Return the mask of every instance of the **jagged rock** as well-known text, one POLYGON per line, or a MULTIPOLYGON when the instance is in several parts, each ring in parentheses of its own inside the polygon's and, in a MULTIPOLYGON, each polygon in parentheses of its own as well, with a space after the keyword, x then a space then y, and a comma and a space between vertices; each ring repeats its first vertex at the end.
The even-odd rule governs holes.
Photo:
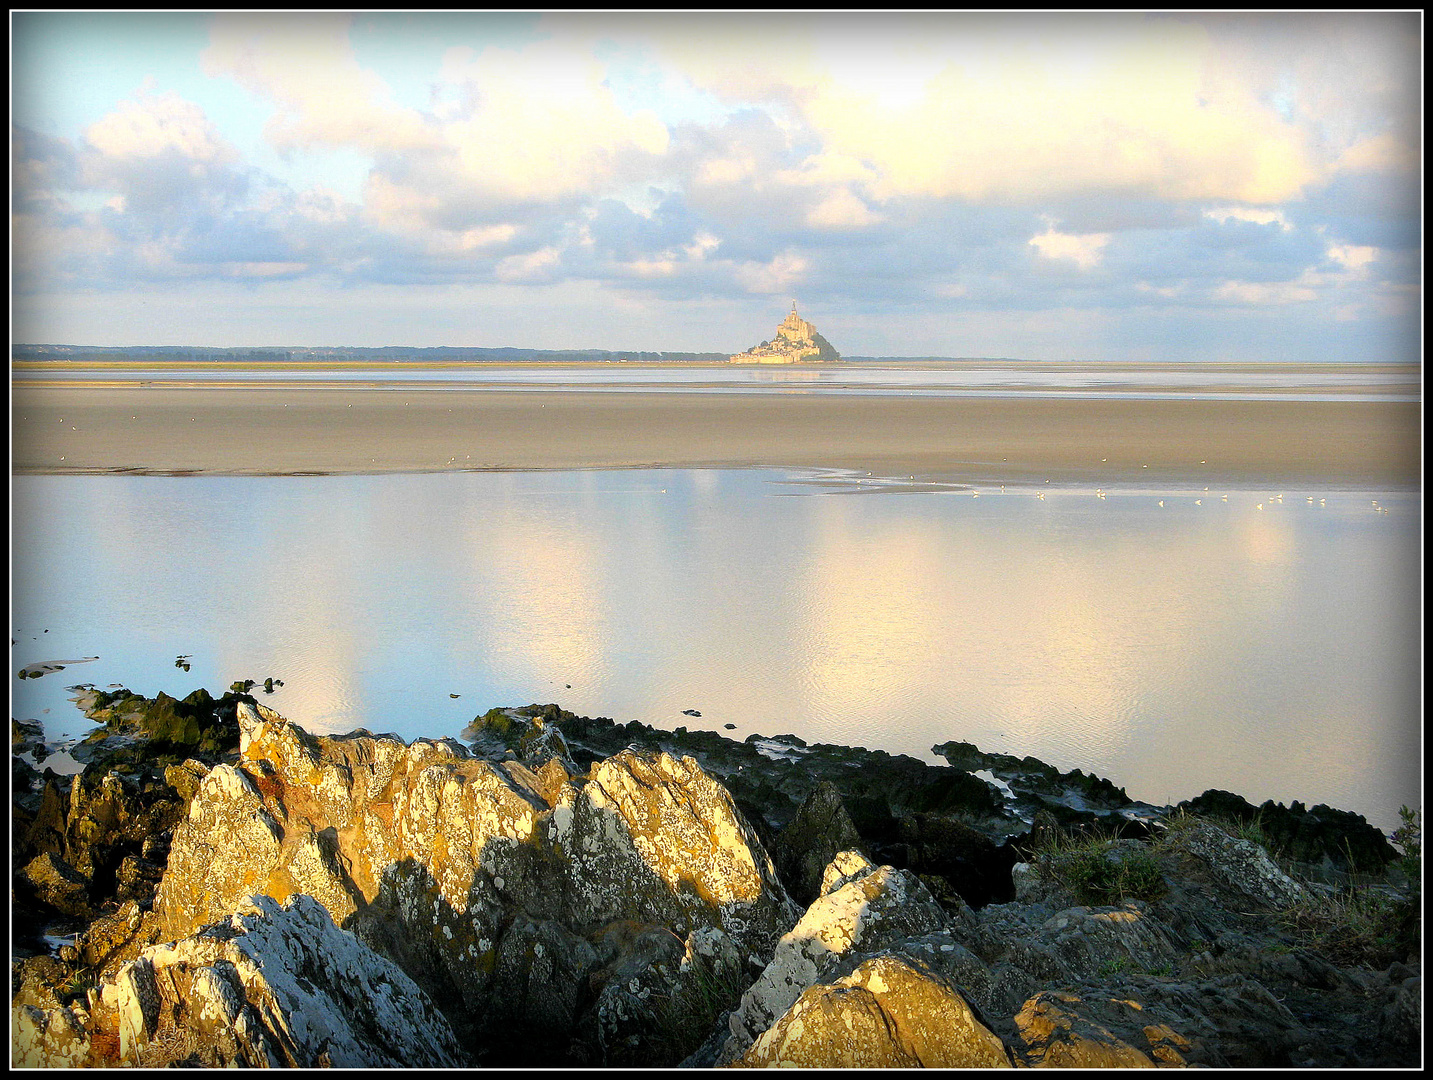
POLYGON ((915 876, 888 866, 875 867, 854 851, 839 854, 822 880, 833 887, 816 900, 793 928, 778 941, 772 959, 729 1018, 731 1035, 722 1051, 721 1063, 733 1062, 794 1003, 804 989, 816 983, 842 958, 883 948, 905 938, 937 930, 946 924, 946 915, 915 876))
POLYGON ((183 804, 166 785, 153 785, 144 790, 132 779, 113 771, 96 776, 88 769, 73 779, 65 825, 65 856, 81 873, 95 881, 103 891, 108 891, 102 879, 114 872, 126 854, 137 854, 148 839, 157 835, 167 835, 182 818, 183 804))
POLYGON ((116 874, 115 899, 122 903, 133 901, 145 909, 150 906, 165 868, 161 865, 133 855, 124 857, 116 874))
MULTIPOLYGON (((1123 790, 1108 780, 1076 769, 1065 773, 1036 758, 981 751, 972 743, 950 741, 932 747, 932 752, 945 758, 952 767, 973 773, 986 769, 1010 789, 1010 807, 1024 820, 1043 818, 1066 825, 1097 824, 1122 833, 1134 824, 1127 816, 1128 812, 1139 808, 1123 790)), ((1155 808, 1145 807, 1147 813, 1155 808)))
POLYGON ((232 690, 216 700, 205 688, 199 688, 180 701, 161 691, 151 700, 121 687, 109 692, 82 685, 73 700, 88 718, 103 725, 70 751, 77 760, 109 768, 132 768, 158 754, 184 754, 214 760, 232 748, 238 735, 233 712, 238 702, 253 703, 252 696, 232 690))
POLYGON ((42 760, 45 755, 43 726, 36 720, 18 720, 12 716, 12 754, 33 753, 37 755, 36 760, 42 760))
POLYGON ((953 983, 908 957, 890 954, 866 959, 850 975, 805 989, 790 1009, 753 1043, 737 1064, 743 1066, 826 1068, 1011 1068, 1011 1056, 1000 1038, 984 1026, 953 983))
MULTIPOLYGON (((1099 996, 1104 999, 1134 1000, 1140 1007, 1137 1013, 1103 1014, 1102 1022, 1112 1027, 1138 1016, 1146 1018, 1145 1023, 1167 1023, 1192 1044, 1189 1050, 1181 1051, 1192 1064, 1205 1064, 1215 1067, 1286 1067, 1294 1063, 1290 1054, 1310 1041, 1311 1033, 1299 1023, 1299 1019, 1262 984, 1241 974, 1228 974, 1197 982, 1152 978, 1128 978, 1118 984, 1118 992, 1105 983, 1099 996)), ((1097 996, 1086 994, 1087 1005, 1097 996)))
POLYGON ((88 1063, 91 1053, 91 1039, 82 1019, 83 1011, 66 1007, 43 1009, 31 1004, 12 1005, 11 1042, 11 1065, 16 1068, 72 1068, 88 1063))
POLYGON ((301 894, 282 905, 270 898, 257 895, 227 919, 171 944, 151 946, 116 974, 113 994, 101 992, 100 1001, 113 1000, 119 1037, 119 1063, 156 1065, 176 1060, 211 1066, 270 1067, 454 1067, 466 1060, 444 1016, 402 970, 335 926, 321 903, 301 894))
POLYGON ((1131 900, 1118 905, 1092 907, 1078 906, 1051 913, 1042 905, 1009 904, 988 906, 977 914, 977 933, 964 939, 991 966, 1004 961, 1025 975, 1018 980, 1011 971, 1007 981, 1011 989, 1028 997, 1041 982, 1057 981, 1068 984, 1098 979, 1112 971, 1145 971, 1172 968, 1182 953, 1168 929, 1142 901, 1131 900))
POLYGON ((50 955, 37 955, 12 963, 12 1006, 28 1004, 43 1010, 60 1007, 60 989, 70 976, 70 967, 50 955))
POLYGON ((1421 1020, 1422 1010, 1421 979, 1420 975, 1412 975, 1396 985, 1379 1017, 1379 1037, 1394 1050, 1414 1055, 1421 1046, 1421 1020))
POLYGON ((123 902, 116 911, 101 915, 92 921, 79 936, 78 964, 102 977, 112 976, 123 964, 136 958, 143 949, 161 940, 159 920, 150 912, 142 910, 140 904, 131 899, 123 902))
POLYGON ((1235 933, 1227 932, 1216 942, 1219 952, 1199 961, 1199 971, 1207 976, 1239 972, 1266 984, 1282 982, 1321 990, 1359 992, 1359 983, 1326 959, 1306 949, 1285 948, 1275 951, 1269 949, 1267 942, 1244 938, 1235 933))
POLYGON ((623 921, 605 928, 595 936, 604 964, 589 976, 589 985, 597 991, 596 1002, 584 1014, 580 1026, 581 1052, 575 1056, 584 1063, 615 1067, 644 1067, 672 1063, 689 1054, 723 1009, 734 1004, 749 979, 747 960, 723 930, 706 926, 693 931, 682 941, 662 927, 642 927, 623 921))
POLYGON ((778 834, 771 852, 774 865, 789 893, 798 903, 809 906, 822 892, 822 875, 828 864, 842 851, 861 849, 861 839, 845 808, 838 789, 828 781, 822 779, 815 787, 787 826, 778 834))
POLYGON ((864 846, 874 860, 900 865, 899 819, 910 813, 960 814, 994 835, 1007 836, 1027 831, 1023 821, 1004 807, 995 787, 961 769, 931 765, 908 756, 828 744, 808 744, 794 735, 749 736, 742 743, 710 731, 665 731, 634 721, 620 725, 607 718, 579 717, 550 704, 499 711, 508 723, 539 715, 560 726, 578 763, 590 763, 634 745, 679 756, 693 756, 707 773, 723 782, 739 805, 752 808, 751 816, 777 832, 787 826, 818 783, 824 780, 835 786, 864 846))
POLYGON ((17 827, 16 834, 18 841, 13 857, 26 861, 34 856, 46 853, 62 856, 66 849, 66 821, 69 803, 68 782, 48 773, 33 818, 23 830, 17 827))
MULTIPOLYGON (((630 750, 593 765, 587 778, 570 776, 558 757, 548 757, 537 773, 518 760, 478 760, 456 742, 354 735, 317 739, 274 714, 240 705, 241 762, 210 769, 174 837, 156 905, 168 934, 180 937, 229 910, 244 893, 259 890, 280 900, 299 892, 319 898, 336 920, 405 968, 456 1020, 465 1039, 489 1029, 505 935, 549 922, 581 937, 619 919, 664 927, 681 938, 700 927, 722 929, 746 956, 761 956, 800 913, 784 892, 760 843, 726 791, 692 760, 630 750)), ((568 1051, 565 1042, 549 1040, 540 1046, 556 1063, 568 1051)), ((571 946, 566 974, 578 973, 580 948, 571 946)), ((550 1018, 567 1016, 567 1005, 555 1005, 550 1018)))
POLYGON ((658 1028, 656 1009, 660 1001, 671 994, 685 950, 683 941, 661 926, 639 926, 624 919, 605 928, 596 937, 605 957, 602 967, 591 974, 589 984, 597 993, 597 1001, 584 1017, 583 1036, 595 1049, 596 1063, 606 1066, 631 1067, 653 1064, 651 1038, 658 1028))
POLYGON ((1306 872, 1322 871, 1333 880, 1341 880, 1348 872, 1379 873, 1399 856, 1383 834, 1360 815, 1319 804, 1308 810, 1297 800, 1287 808, 1270 800, 1256 808, 1238 795, 1217 789, 1210 789, 1194 799, 1180 803, 1178 807, 1190 813, 1219 818, 1238 824, 1255 824, 1269 840, 1271 848, 1282 857, 1300 863, 1306 872))
POLYGON ((21 875, 34 891, 37 898, 59 911, 69 915, 86 916, 91 913, 89 894, 90 880, 58 855, 47 852, 31 860, 24 868, 21 875))
POLYGON ((1013 852, 1003 852, 988 838, 970 826, 954 819, 934 814, 914 813, 901 818, 899 825, 899 835, 906 848, 905 865, 915 872, 942 876, 966 902, 977 908, 992 902, 1003 902, 1014 898, 1010 872, 1015 860, 1013 852))
POLYGON ((548 722, 543 716, 532 718, 531 723, 518 740, 515 750, 520 760, 534 771, 540 771, 550 763, 556 761, 569 776, 579 771, 573 761, 570 748, 557 724, 548 722))
POLYGON ((747 351, 730 357, 732 363, 780 364, 816 361, 837 361, 841 355, 817 332, 813 324, 800 318, 793 303, 792 311, 778 327, 774 338, 747 351))
POLYGON ((524 1051, 540 1040, 557 1040, 565 1046, 575 1028, 581 1006, 585 1004, 588 976, 598 962, 598 953, 588 941, 551 920, 535 921, 519 913, 504 933, 497 947, 489 1013, 488 1036, 499 1049, 490 1064, 522 1064, 524 1051))
MULTIPOLYGON (((1029 1000, 1015 1019, 1025 1045, 1028 1064, 1037 1067, 1101 1068, 1154 1068, 1155 1063, 1150 1056, 1120 1039, 1107 1029, 1083 1016, 1078 1008, 1082 1000, 1073 993, 1043 992, 1029 1000)), ((1183 1064, 1181 1059, 1171 1064, 1183 1064)))
MULTIPOLYGON (((232 766, 220 764, 206 776, 172 842, 168 869, 162 880, 155 903, 167 935, 177 939, 231 912, 247 892, 275 885, 269 880, 278 862, 283 832, 248 774, 232 766)), ((286 899, 292 888, 275 899, 286 899)), ((339 910, 338 919, 350 913, 339 910)))
POLYGON ((1202 860, 1220 883, 1247 899, 1249 903, 1270 908, 1282 908, 1308 898, 1308 891, 1278 868, 1264 850, 1250 841, 1233 838, 1217 827, 1202 821, 1194 821, 1178 831, 1172 843, 1178 848, 1202 860))
POLYGON ((200 761, 191 758, 178 765, 169 765, 164 770, 164 780, 175 792, 182 801, 186 809, 198 791, 204 777, 209 770, 209 766, 200 761))
POLYGON ((875 866, 869 858, 858 849, 849 849, 837 853, 823 869, 819 889, 818 898, 829 894, 860 878, 866 877, 874 871, 875 866))
POLYGON ((572 802, 554 806, 552 838, 572 861, 573 915, 578 922, 594 923, 623 918, 662 923, 683 934, 698 926, 718 926, 752 954, 762 952, 800 914, 777 880, 771 861, 723 786, 708 776, 693 759, 640 753, 628 750, 593 766, 586 784, 572 802))
POLYGON ((1018 862, 1011 867, 1011 875, 1015 901, 1024 904, 1036 903, 1047 894, 1047 887, 1036 867, 1029 862, 1018 862))
MULTIPOLYGON (((1177 821, 1155 843, 1117 789, 1095 778, 948 746, 960 769, 780 736, 737 743, 710 732, 670 732, 573 716, 553 706, 494 711, 508 726, 482 761, 451 740, 401 741, 365 733, 315 740, 262 706, 248 706, 237 766, 174 766, 165 782, 88 774, 77 786, 52 774, 17 812, 17 855, 32 837, 65 863, 72 849, 91 852, 90 904, 145 892, 159 862, 171 858, 152 913, 132 901, 94 921, 60 952, 13 968, 12 1028, 24 1027, 28 1058, 114 1064, 122 1031, 130 1061, 195 1065, 282 1059, 282 1039, 249 1024, 226 974, 131 963, 143 949, 229 918, 249 893, 312 894, 353 933, 407 970, 482 1064, 638 1067, 686 1062, 703 1068, 788 1045, 813 1047, 815 1026, 834 1020, 873 1037, 829 1044, 892 1062, 925 1060, 897 1037, 910 993, 881 996, 858 984, 863 966, 879 956, 958 989, 973 1018, 1007 1046, 1026 1045, 1016 1022, 1033 999, 1052 1030, 1032 1055, 1048 1065, 1086 1037, 1082 1052, 1122 1055, 1120 1044, 1155 1064, 1224 1067, 1395 1066, 1416 1062, 1422 1010, 1416 968, 1359 971, 1300 937, 1306 932, 1269 910, 1292 896, 1252 849, 1177 821), (972 830, 991 840, 975 869, 1040 846, 1036 833, 1061 827, 1060 798, 1081 823, 1099 816, 1127 836, 1108 852, 1156 861, 1164 879, 1149 900, 1085 907, 1052 875, 1014 867, 1006 887, 1017 903, 964 903, 971 877, 957 863, 972 830), (817 898, 793 931, 797 916, 762 848, 784 855, 776 835, 822 803, 842 806, 865 851, 837 851, 821 871, 817 898), (183 819, 172 844, 147 808, 162 801, 183 819), (815 1005, 796 1033, 788 1013, 806 992, 815 1005), (989 768, 1015 791, 1005 795, 964 768, 989 768), (1033 828, 1000 808, 1037 805, 1033 828), (177 987, 194 1000, 196 978, 201 1006, 175 1011, 177 987), (102 984, 76 1001, 92 971, 102 984), (1070 1020, 1057 1033, 1053 1008, 1070 1020)), ((33 921, 31 886, 17 870, 15 916, 33 921)), ((290 1035, 305 1054, 317 1047, 307 1027, 290 1035)))
POLYGON ((1112 967, 1146 970, 1171 966, 1179 955, 1179 950, 1160 921, 1149 914, 1147 906, 1143 901, 1129 900, 1118 906, 1070 908, 1054 915, 1041 928, 1040 941, 1056 959, 1062 969, 1070 978, 1090 978, 1103 968, 1112 967))

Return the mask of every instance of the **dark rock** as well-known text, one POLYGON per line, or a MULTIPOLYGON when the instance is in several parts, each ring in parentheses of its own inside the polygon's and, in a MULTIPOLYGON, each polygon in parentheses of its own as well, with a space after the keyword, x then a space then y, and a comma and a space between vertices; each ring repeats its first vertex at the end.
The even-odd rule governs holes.
POLYGON ((589 1001, 588 974, 598 963, 598 953, 589 942, 552 920, 536 921, 518 912, 498 943, 484 1042, 494 1050, 485 1060, 492 1065, 554 1065, 567 1063, 567 1051, 580 1009, 589 1001))
MULTIPOLYGON (((1071 992, 1043 991, 1026 1002, 1015 1020, 1024 1043, 1026 1063, 1035 1067, 1099 1069, 1142 1067, 1154 1067, 1155 1063, 1147 1053, 1120 1038, 1089 1015, 1082 998, 1071 992)), ((1183 1057, 1175 1056, 1168 1064, 1184 1064, 1183 1057)))
POLYGON ((990 903, 1003 903, 1015 898, 1011 870, 1016 860, 1016 854, 1007 847, 998 847, 988 838, 973 828, 955 819, 932 814, 915 813, 903 817, 899 824, 901 838, 907 849, 906 865, 918 873, 942 876, 967 904, 978 908, 990 903))
POLYGON ((861 838, 845 808, 839 792, 829 781, 822 780, 815 787, 790 822, 775 838, 771 852, 777 872, 793 899, 804 906, 809 906, 819 894, 823 871, 839 851, 862 849, 861 838))
POLYGON ((36 855, 48 852, 61 856, 66 850, 66 822, 69 801, 68 794, 70 779, 57 777, 50 773, 45 781, 38 806, 32 819, 23 833, 17 833, 20 839, 13 854, 16 860, 27 860, 36 855))
POLYGON ((121 902, 133 901, 146 910, 150 906, 164 871, 164 866, 134 855, 127 855, 122 861, 116 875, 115 899, 121 902))
POLYGON ((43 726, 36 720, 18 720, 12 717, 12 760, 16 755, 30 753, 37 763, 42 762, 49 752, 45 744, 43 726))
POLYGON ((167 784, 141 788, 136 780, 116 772, 95 776, 91 768, 76 777, 72 783, 65 829, 65 854, 78 870, 93 880, 96 898, 110 895, 114 886, 114 875, 127 855, 140 855, 145 841, 156 835, 168 835, 185 816, 186 805, 167 784))
POLYGON ((232 690, 216 700, 206 689, 200 687, 181 700, 160 692, 151 700, 121 687, 110 692, 81 686, 75 700, 87 717, 103 725, 72 750, 73 756, 101 767, 131 769, 154 762, 192 757, 213 763, 237 748, 238 730, 235 710, 240 702, 254 703, 247 691, 232 690))
POLYGON ((1198 815, 1218 818, 1238 825, 1255 826, 1267 839, 1272 853, 1304 865, 1305 870, 1320 869, 1337 877, 1351 873, 1382 873, 1398 856, 1398 852, 1381 832, 1360 815, 1319 804, 1308 810, 1297 800, 1287 808, 1270 800, 1256 808, 1238 795, 1211 788, 1194 799, 1179 804, 1179 808, 1198 815))
POLYGON ((1412 1058, 1422 1046, 1421 1037, 1422 998, 1421 993, 1421 978, 1415 974, 1396 984, 1379 1018, 1379 1037, 1393 1050, 1412 1058))
POLYGON ((189 803, 197 792, 202 781, 208 770, 209 766, 202 762, 191 758, 178 765, 167 765, 163 772, 165 783, 171 787, 187 809, 189 803))

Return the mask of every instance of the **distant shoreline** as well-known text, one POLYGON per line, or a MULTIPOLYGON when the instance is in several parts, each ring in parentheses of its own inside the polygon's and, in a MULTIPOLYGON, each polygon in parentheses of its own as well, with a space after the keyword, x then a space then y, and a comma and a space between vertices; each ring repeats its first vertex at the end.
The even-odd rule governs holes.
POLYGON ((556 391, 276 386, 258 388, 92 387, 12 381, 12 473, 90 473, 123 472, 255 474, 412 472, 499 469, 825 467, 961 482, 1258 483, 1418 486, 1421 481, 1421 402, 1131 399, 1062 397, 885 396, 560 390, 556 391))
MULTIPOLYGON (((634 352, 593 358, 599 350, 577 352, 495 349, 472 352, 517 354, 528 359, 501 356, 462 358, 352 358, 228 359, 218 355, 183 358, 151 356, 100 355, 77 349, 77 356, 12 357, 12 370, 24 372, 83 369, 116 370, 208 368, 243 371, 305 370, 363 370, 390 371, 396 368, 451 370, 477 366, 542 367, 626 364, 636 367, 660 368, 714 365, 725 367, 731 362, 722 354, 674 353, 664 355, 684 359, 653 359, 653 353, 634 352)), ((1228 373, 1346 373, 1403 375, 1422 385, 1422 364, 1415 362, 1295 362, 1227 361, 1210 362, 1102 360, 1090 361, 1044 361, 1007 358, 914 356, 895 357, 847 356, 839 360, 775 365, 780 368, 838 369, 844 366, 971 367, 1052 372, 1108 371, 1113 372, 1228 373)), ((351 350, 357 352, 378 352, 383 350, 351 350)), ((310 350, 322 354, 331 350, 310 350)))

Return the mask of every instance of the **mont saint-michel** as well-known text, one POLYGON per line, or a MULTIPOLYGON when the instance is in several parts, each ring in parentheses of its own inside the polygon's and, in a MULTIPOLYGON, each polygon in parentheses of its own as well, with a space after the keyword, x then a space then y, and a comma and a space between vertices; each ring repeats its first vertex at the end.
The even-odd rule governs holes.
POLYGON ((744 352, 731 356, 731 362, 741 364, 782 364, 835 361, 840 359, 840 355, 822 335, 817 332, 813 324, 798 315, 794 301, 791 312, 779 326, 774 337, 744 352))

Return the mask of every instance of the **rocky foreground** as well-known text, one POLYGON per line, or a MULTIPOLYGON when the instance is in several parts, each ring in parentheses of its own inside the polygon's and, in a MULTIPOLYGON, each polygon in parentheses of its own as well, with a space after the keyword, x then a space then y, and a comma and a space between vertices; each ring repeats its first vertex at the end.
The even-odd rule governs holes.
MULTIPOLYGON (((13 913, 12 1066, 648 1066, 1103 1067, 1418 1066, 1421 1052, 1420 917, 1415 837, 1404 833, 1402 854, 1362 818, 1325 807, 1254 806, 1213 790, 1177 809, 1137 805, 1109 781, 955 743, 936 748, 949 766, 781 737, 745 741, 574 716, 553 706, 492 710, 456 739, 404 741, 366 732, 315 738, 236 688, 218 701, 200 690, 182 702, 90 691, 80 703, 103 726, 80 752, 88 767, 73 779, 13 759, 13 913)), ((42 749, 33 727, 11 725, 16 751, 42 749)))

